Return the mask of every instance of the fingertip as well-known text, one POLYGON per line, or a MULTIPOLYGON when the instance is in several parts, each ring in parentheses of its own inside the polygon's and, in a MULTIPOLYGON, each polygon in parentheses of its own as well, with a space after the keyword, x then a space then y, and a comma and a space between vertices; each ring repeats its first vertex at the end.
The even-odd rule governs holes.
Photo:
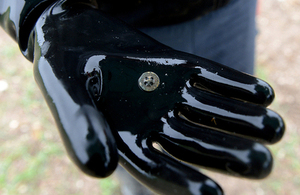
POLYGON ((271 173, 273 165, 273 158, 269 150, 264 146, 258 143, 255 143, 252 148, 249 152, 247 157, 247 161, 242 162, 244 163, 236 162, 231 162, 227 163, 226 167, 228 172, 233 175, 247 178, 252 179, 262 179, 266 177, 271 173))
POLYGON ((224 194, 222 188, 215 182, 209 179, 207 179, 202 185, 201 183, 200 190, 199 189, 200 193, 200 194, 217 195, 222 195, 224 194))
POLYGON ((253 149, 254 149, 252 161, 251 159, 252 175, 253 176, 249 178, 258 179, 262 179, 266 177, 271 173, 273 166, 273 158, 271 152, 264 146, 258 143, 255 143, 253 149))
POLYGON ((265 131, 266 133, 269 137, 268 141, 269 144, 273 144, 281 140, 284 134, 285 130, 285 125, 284 121, 280 115, 279 115, 275 112, 271 110, 268 110, 267 116, 269 116, 264 119, 263 123, 265 127, 265 131))
POLYGON ((275 93, 272 87, 266 82, 259 79, 258 78, 258 83, 255 87, 257 98, 258 96, 258 103, 266 107, 270 105, 273 101, 275 98, 275 93))
POLYGON ((275 132, 274 138, 271 141, 272 144, 276 143, 281 140, 284 134, 285 130, 285 124, 282 118, 281 117, 278 121, 279 125, 277 127, 274 132, 275 132))
POLYGON ((78 112, 78 116, 85 118, 80 122, 85 123, 84 128, 86 128, 86 136, 83 138, 85 143, 82 147, 88 158, 85 158, 86 162, 81 161, 83 165, 82 167, 83 171, 94 177, 99 177, 101 178, 109 176, 116 169, 118 162, 118 151, 116 142, 110 128, 105 119, 102 113, 97 110, 93 107, 88 105, 83 105, 80 112, 78 112))
POLYGON ((113 173, 117 166, 118 162, 118 157, 116 156, 111 156, 111 158, 110 159, 106 159, 106 161, 103 161, 102 155, 98 153, 95 153, 90 157, 88 161, 84 166, 83 171, 87 174, 94 177, 103 178, 110 176, 113 173))
POLYGON ((83 105, 80 107, 76 106, 73 112, 64 113, 64 117, 60 118, 59 128, 66 148, 69 155, 73 161, 79 168, 82 171, 90 176, 103 178, 108 176, 116 169, 118 162, 118 156, 119 158, 116 142, 110 128, 101 112, 100 112, 95 108, 89 105, 83 105))

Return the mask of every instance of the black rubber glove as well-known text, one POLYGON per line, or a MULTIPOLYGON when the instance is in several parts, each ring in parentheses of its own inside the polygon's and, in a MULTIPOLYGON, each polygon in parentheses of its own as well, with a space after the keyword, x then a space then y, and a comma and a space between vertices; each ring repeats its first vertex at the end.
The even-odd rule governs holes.
POLYGON ((53 114, 67 149, 72 159, 84 172, 97 177, 105 177, 115 169, 119 156, 119 163, 137 179, 157 193, 164 194, 222 194, 221 188, 213 181, 185 162, 198 166, 238 176, 257 179, 268 175, 272 167, 272 157, 269 151, 263 144, 274 143, 281 139, 284 131, 284 123, 279 115, 266 108, 274 99, 274 92, 268 84, 258 79, 196 56, 176 51, 159 43, 145 35, 112 18, 108 17, 97 10, 81 4, 70 4, 62 1, 47 9, 38 20, 31 35, 34 48, 34 69, 35 77, 53 114), (153 143, 158 143, 162 148, 154 148, 153 143))

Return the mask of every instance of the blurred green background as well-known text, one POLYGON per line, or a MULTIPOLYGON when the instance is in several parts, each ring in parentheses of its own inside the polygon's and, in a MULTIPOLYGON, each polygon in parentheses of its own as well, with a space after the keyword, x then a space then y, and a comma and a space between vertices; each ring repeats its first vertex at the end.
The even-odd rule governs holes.
MULTIPOLYGON (((0 29, 0 172, 0 194, 94 194, 115 195, 120 194, 118 183, 114 176, 100 180, 89 177, 80 172, 69 159, 62 144, 51 115, 33 78, 32 69, 32 64, 25 59, 20 53, 16 43, 0 29)), ((264 195, 275 194, 281 195, 285 194, 289 195, 300 194, 300 103, 297 97, 300 96, 300 70, 297 66, 300 62, 300 4, 298 0, 262 0, 257 20, 259 33, 257 40, 257 76, 269 82, 275 89, 277 97, 271 108, 280 113, 285 119, 287 126, 287 131, 284 138, 280 143, 269 147, 273 153, 275 161, 273 173, 267 179, 256 181, 231 177, 207 171, 203 171, 221 184, 226 194, 264 195)))

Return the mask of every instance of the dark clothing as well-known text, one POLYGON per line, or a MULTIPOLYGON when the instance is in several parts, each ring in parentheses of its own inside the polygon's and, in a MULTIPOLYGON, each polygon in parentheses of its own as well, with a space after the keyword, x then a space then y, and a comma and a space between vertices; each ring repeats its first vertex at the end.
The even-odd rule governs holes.
MULTIPOLYGON (((230 0, 126 0, 128 1, 120 0, 71 0, 72 4, 77 1, 80 4, 91 5, 111 15, 119 18, 135 27, 144 27, 168 25, 186 21, 196 18, 221 7, 228 3, 230 0)), ((28 37, 38 18, 47 7, 56 2, 59 2, 56 0, 0 0, 0 25, 15 39, 20 43, 20 39, 24 39, 23 36, 28 37)), ((21 48, 23 44, 21 43, 21 48)))
POLYGON ((219 8, 223 6, 229 2, 229 0, 129 0, 125 1, 115 0, 106 0, 102 1, 98 1, 98 5, 100 9, 109 14, 115 16, 132 25, 136 27, 144 27, 157 26, 168 25, 187 21, 196 18, 219 8))
POLYGON ((168 45, 174 49, 197 55, 220 63, 240 71, 252 74, 254 73, 255 36, 257 35, 255 19, 256 11, 256 0, 245 1, 241 0, 231 0, 229 4, 198 19, 193 20, 178 24, 159 27, 145 28, 139 29, 143 32, 162 43, 168 45))

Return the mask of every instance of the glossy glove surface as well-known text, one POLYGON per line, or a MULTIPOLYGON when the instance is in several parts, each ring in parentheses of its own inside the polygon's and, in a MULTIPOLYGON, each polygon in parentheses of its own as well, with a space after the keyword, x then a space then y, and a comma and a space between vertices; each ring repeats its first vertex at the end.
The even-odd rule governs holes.
POLYGON ((272 169, 272 157, 269 151, 263 144, 274 143, 280 140, 284 131, 284 123, 278 114, 266 108, 273 101, 274 92, 268 84, 258 79, 196 56, 176 51, 159 43, 143 34, 85 4, 72 4, 62 1, 49 8, 39 19, 32 34, 34 50, 35 77, 53 114, 67 149, 72 159, 84 172, 97 177, 104 177, 113 172, 118 162, 138 180, 159 194, 222 194, 222 190, 217 184, 194 168, 183 162, 238 176, 257 179, 266 177, 272 169), (159 82, 148 78, 138 81, 145 71, 155 73, 159 78, 159 82), (158 84, 157 88, 152 91, 145 91, 141 86, 151 86, 158 84), (160 147, 154 147, 154 143, 158 143, 160 147))

